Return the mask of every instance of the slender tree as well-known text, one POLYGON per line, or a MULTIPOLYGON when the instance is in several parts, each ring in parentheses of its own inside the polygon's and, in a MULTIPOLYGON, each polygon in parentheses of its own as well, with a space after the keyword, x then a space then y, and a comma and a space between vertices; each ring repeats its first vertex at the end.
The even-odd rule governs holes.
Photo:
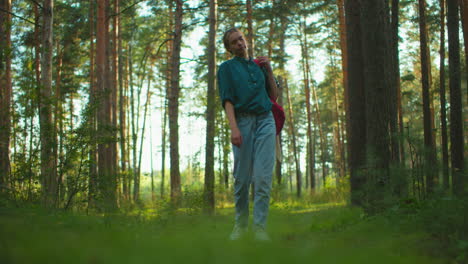
POLYGON ((459 18, 458 5, 457 0, 447 0, 447 19, 448 35, 449 69, 450 104, 450 142, 452 177, 453 191, 454 189, 455 194, 462 194, 464 190, 464 185, 466 181, 464 171, 464 154, 463 123, 461 91, 461 80, 460 57, 459 18))
POLYGON ((180 58, 182 39, 183 0, 176 0, 175 20, 175 24, 173 38, 173 46, 171 60, 171 86, 168 92, 169 122, 170 144, 170 160, 171 167, 170 171, 171 185, 171 199, 175 202, 177 202, 181 193, 181 184, 179 164, 179 136, 178 131, 179 97, 180 91, 179 84, 180 62, 180 58))
POLYGON ((307 163, 308 173, 305 179, 310 179, 310 187, 311 191, 315 191, 315 158, 313 146, 313 140, 315 140, 312 136, 312 120, 311 101, 310 80, 309 75, 310 69, 309 60, 308 53, 309 55, 307 40, 307 35, 305 31, 305 26, 303 21, 303 34, 304 36, 302 52, 303 63, 304 80, 306 105, 307 125, 307 163))
MULTIPOLYGON (((460 10, 462 25, 464 41, 465 63, 466 64, 467 64, 468 58, 468 0, 459 0, 460 6, 460 10)), ((468 104, 468 79, 467 82, 467 99, 466 103, 468 104)), ((468 74, 468 67, 464 67, 466 68, 467 76, 468 74)))
POLYGON ((56 207, 57 189, 57 172, 56 159, 54 151, 54 147, 56 144, 56 137, 54 134, 54 129, 52 115, 52 107, 54 98, 52 92, 52 66, 53 44, 53 16, 54 4, 53 0, 44 0, 42 7, 42 17, 43 21, 42 26, 41 74, 40 101, 39 118, 40 116, 41 152, 41 182, 43 187, 44 201, 46 207, 56 207))
POLYGON ((206 137, 205 160, 205 200, 210 212, 213 212, 215 207, 214 188, 214 151, 215 117, 215 100, 216 86, 215 88, 216 80, 216 41, 217 19, 217 0, 210 0, 209 17, 209 33, 208 56, 208 78, 207 101, 206 117, 207 125, 206 137))
POLYGON ((302 185, 302 177, 300 167, 300 160, 298 156, 299 155, 297 146, 296 135, 296 131, 293 113, 293 107, 289 88, 285 82, 285 87, 287 96, 288 104, 288 110, 289 116, 288 121, 289 127, 289 132, 292 138, 292 150, 296 167, 296 193, 298 197, 301 197, 302 185))
POLYGON ((94 6, 95 0, 89 0, 89 12, 90 34, 90 60, 89 95, 89 99, 90 115, 89 122, 90 126, 89 131, 91 141, 89 151, 89 171, 88 194, 88 206, 95 206, 95 202, 97 191, 97 151, 96 128, 96 89, 95 66, 95 46, 94 42, 95 34, 95 17, 94 19, 95 8, 94 6))
POLYGON ((430 87, 429 75, 430 67, 428 47, 427 39, 428 37, 426 21, 426 0, 419 0, 419 15, 420 45, 421 67, 422 94, 423 104, 424 143, 425 149, 424 151, 426 172, 426 185, 428 193, 432 193, 434 189, 435 173, 434 166, 436 163, 436 153, 433 138, 431 111, 430 107, 431 103, 429 91, 430 87))
POLYGON ((443 181, 443 186, 445 190, 449 190, 449 167, 448 144, 447 128, 446 103, 445 70, 445 4, 445 0, 440 0, 440 19, 441 23, 440 28, 440 48, 439 52, 440 62, 439 68, 440 76, 439 90, 440 96, 440 104, 441 134, 442 159, 443 181))
POLYGON ((250 57, 253 57, 254 53, 254 35, 253 26, 252 7, 252 0, 246 0, 247 20, 247 34, 248 48, 248 52, 250 57))
POLYGON ((0 0, 0 7, 2 10, 0 14, 0 194, 4 192, 9 185, 10 163, 10 141, 11 119, 11 96, 12 92, 11 73, 11 41, 10 37, 11 33, 11 15, 8 13, 11 9, 11 0, 0 0))

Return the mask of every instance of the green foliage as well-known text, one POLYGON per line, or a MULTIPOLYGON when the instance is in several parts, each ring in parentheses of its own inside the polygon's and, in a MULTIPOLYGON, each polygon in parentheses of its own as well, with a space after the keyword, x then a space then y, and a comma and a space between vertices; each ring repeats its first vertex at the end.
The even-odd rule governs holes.
POLYGON ((462 197, 445 196, 441 194, 440 197, 428 200, 421 204, 419 211, 418 219, 426 231, 431 234, 434 239, 435 243, 433 246, 438 249, 441 248, 443 253, 448 255, 451 259, 455 259, 457 263, 466 263, 468 259, 468 196, 462 197))

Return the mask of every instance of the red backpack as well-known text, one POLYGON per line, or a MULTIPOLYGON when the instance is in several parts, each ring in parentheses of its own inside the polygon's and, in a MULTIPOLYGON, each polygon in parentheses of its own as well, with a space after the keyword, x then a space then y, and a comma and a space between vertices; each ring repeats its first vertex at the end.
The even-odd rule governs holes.
MULTIPOLYGON (((275 98, 274 98, 270 96, 270 100, 272 103, 272 110, 271 110, 275 120, 276 130, 276 135, 279 135, 284 125, 285 119, 285 113, 283 107, 276 102, 275 98)), ((262 67, 257 59, 254 59, 254 61, 261 69, 262 67)), ((278 86, 278 81, 277 84, 278 86)))

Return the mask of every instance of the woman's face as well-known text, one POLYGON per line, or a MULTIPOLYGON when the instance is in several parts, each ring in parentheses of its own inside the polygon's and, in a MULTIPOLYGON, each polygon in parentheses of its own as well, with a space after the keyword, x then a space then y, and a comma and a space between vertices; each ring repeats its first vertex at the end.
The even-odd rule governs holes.
POLYGON ((233 31, 229 36, 229 48, 232 53, 236 56, 243 57, 247 57, 247 44, 245 39, 242 33, 238 31, 233 31))

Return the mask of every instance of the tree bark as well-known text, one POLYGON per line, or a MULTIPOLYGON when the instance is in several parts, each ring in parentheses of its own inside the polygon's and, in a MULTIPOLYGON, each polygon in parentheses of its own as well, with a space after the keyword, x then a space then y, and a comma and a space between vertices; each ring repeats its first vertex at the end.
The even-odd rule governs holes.
POLYGON ((113 153, 112 146, 115 141, 112 130, 112 90, 112 86, 110 83, 110 75, 109 54, 107 53, 109 46, 109 23, 107 9, 109 5, 107 0, 98 0, 97 11, 97 25, 96 52, 98 104, 97 120, 98 142, 98 186, 102 199, 101 207, 106 211, 112 211, 117 208, 116 197, 116 179, 114 174, 113 153))
POLYGON ((169 104, 169 121, 170 143, 170 160, 171 166, 170 174, 171 182, 171 200, 177 204, 181 194, 181 184, 179 164, 179 137, 178 133, 179 95, 180 91, 179 84, 180 60, 182 29, 183 7, 183 0, 176 0, 175 23, 174 33, 173 50, 171 58, 171 65, 172 69, 171 74, 171 85, 168 98, 169 104))
POLYGON ((288 102, 288 110, 289 116, 288 120, 289 126, 289 131, 292 138, 293 153, 294 159, 296 166, 296 184, 297 190, 296 188, 296 193, 298 197, 301 197, 302 185, 302 177, 300 167, 300 160, 298 156, 298 152, 296 144, 296 133, 294 123, 295 125, 293 113, 293 109, 290 92, 286 81, 285 86, 288 102))
POLYGON ((40 105, 39 114, 40 119, 41 149, 41 175, 43 190, 43 202, 46 207, 56 207, 57 197, 57 173, 56 158, 54 154, 54 147, 56 143, 53 126, 52 113, 52 103, 54 99, 52 92, 52 66, 53 44, 53 0, 44 0, 42 7, 42 14, 43 18, 42 29, 41 71, 40 105))
MULTIPOLYGON (((460 2, 460 10, 461 16, 462 26, 464 41, 465 61, 465 64, 468 64, 468 14, 468 0, 459 0, 460 2)), ((466 103, 468 104, 468 79, 467 81, 467 96, 466 100, 467 99, 466 103)), ((465 66, 467 75, 468 77, 468 67, 465 66)))
POLYGON ((214 147, 215 125, 215 111, 216 107, 215 102, 216 86, 216 41, 217 19, 217 0, 210 0, 209 17, 209 32, 208 57, 208 77, 207 100, 206 118, 207 122, 205 160, 205 183, 204 188, 205 196, 208 212, 213 213, 215 208, 214 185, 214 147))
POLYGON ((426 13, 425 15, 426 4, 425 0, 419 0, 419 22, 420 44, 421 68, 421 72, 423 108, 424 146, 425 169, 427 193, 432 193, 434 189, 435 179, 435 168, 433 167, 436 163, 436 159, 435 155, 436 151, 433 143, 432 116, 430 107, 431 103, 429 92, 430 88, 429 73, 430 69, 427 38, 426 13))
POLYGON ((443 183, 443 187, 445 190, 449 190, 449 168, 448 145, 447 127, 446 104, 445 69, 445 4, 445 0, 440 0, 440 18, 441 22, 440 33, 440 48, 439 52, 440 56, 440 62, 439 66, 440 78, 439 89, 441 110, 440 108, 441 128, 441 136, 442 158, 443 183))
POLYGON ((346 97, 348 106, 346 110, 348 125, 347 139, 348 143, 348 158, 350 173, 351 197, 351 203, 354 205, 363 205, 365 202, 365 186, 367 181, 363 172, 366 156, 366 127, 366 95, 364 87, 364 66, 362 46, 361 43, 362 39, 360 14, 361 6, 359 0, 350 0, 345 2, 345 12, 347 35, 346 43, 348 54, 348 63, 347 67, 348 71, 348 92, 346 97))
POLYGON ((247 20, 247 33, 248 49, 248 53, 251 58, 253 58, 254 54, 254 34, 253 30, 252 5, 252 0, 246 0, 247 20))
MULTIPOLYGON (((346 20, 345 17, 344 4, 343 0, 339 0, 337 1, 339 16, 340 38, 341 59, 343 76, 344 101, 343 99, 345 111, 348 109, 348 105, 347 100, 349 87, 348 89, 348 53, 346 40, 347 36, 346 20)), ((344 134, 348 132, 349 130, 348 124, 348 120, 340 122, 342 127, 344 122, 345 124, 346 129, 342 129, 338 128, 341 133, 340 139, 341 143, 340 150, 341 167, 342 175, 346 175, 347 166, 346 156, 344 148, 344 134)))
MULTIPOLYGON (((0 15, 0 194, 4 193, 9 186, 10 164, 10 147, 11 113, 11 99, 12 93, 11 70, 11 15, 8 13, 4 13, 0 15)), ((0 0, 0 8, 9 12, 11 9, 11 0, 0 0)))
POLYGON ((96 89, 95 66, 95 53, 94 40, 95 36, 94 17, 94 4, 95 0, 89 0, 89 12, 90 34, 90 75, 89 79, 90 85, 89 91, 90 91, 89 97, 90 117, 90 127, 89 131, 90 135, 89 162, 88 202, 88 207, 94 207, 97 191, 97 158, 96 119, 97 116, 96 111, 96 89))
POLYGON ((302 59, 304 79, 304 87, 306 104, 307 126, 307 152, 308 154, 306 159, 308 171, 307 172, 306 179, 310 179, 310 188, 313 193, 316 189, 315 182, 315 164, 314 159, 315 155, 313 155, 314 151, 312 148, 313 144, 312 141, 314 140, 312 136, 312 123, 311 102, 310 97, 311 93, 310 88, 310 81, 309 73, 310 69, 309 62, 307 38, 305 23, 305 17, 302 23, 302 34, 304 35, 304 39, 305 40, 301 41, 302 45, 302 59))
POLYGON ((458 5, 457 0, 447 0, 447 14, 449 61, 450 113, 450 143, 452 174, 452 181, 454 193, 460 196, 464 191, 464 186, 466 183, 466 176, 464 173, 464 155, 463 122, 461 90, 460 47, 458 5))
POLYGON ((389 146, 391 146, 390 137, 390 108, 389 104, 390 90, 389 84, 390 62, 387 53, 389 47, 388 34, 388 19, 386 4, 384 0, 363 0, 361 3, 361 18, 362 46, 364 62, 364 78, 366 105, 366 125, 367 147, 367 162, 368 176, 372 183, 371 203, 378 203, 383 201, 383 193, 389 180, 389 176, 388 171, 390 163, 391 155, 389 146))

